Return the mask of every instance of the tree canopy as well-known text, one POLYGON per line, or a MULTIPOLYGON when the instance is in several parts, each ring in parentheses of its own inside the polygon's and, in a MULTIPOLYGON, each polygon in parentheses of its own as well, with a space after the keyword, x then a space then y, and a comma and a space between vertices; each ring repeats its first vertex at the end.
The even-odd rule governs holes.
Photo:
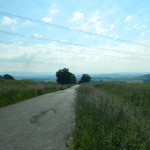
POLYGON ((58 79, 56 79, 58 83, 63 84, 75 84, 76 82, 76 78, 74 74, 68 71, 70 70, 66 68, 62 69, 61 69, 56 72, 56 78, 58 79))
POLYGON ((6 74, 2 76, 0 74, 0 79, 13 80, 14 80, 14 77, 8 74, 6 74))
POLYGON ((79 79, 79 83, 83 83, 90 82, 91 81, 91 77, 87 74, 83 74, 80 80, 79 79))

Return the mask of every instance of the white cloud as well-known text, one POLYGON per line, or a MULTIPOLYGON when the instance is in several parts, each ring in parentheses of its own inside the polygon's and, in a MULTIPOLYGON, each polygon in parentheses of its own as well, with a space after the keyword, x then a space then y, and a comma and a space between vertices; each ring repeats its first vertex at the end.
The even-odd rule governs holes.
MULTIPOLYGON (((85 16, 80 13, 78 13, 76 12, 71 20, 71 22, 75 22, 75 20, 78 24, 78 26, 74 29, 81 29, 81 30, 94 32, 99 34, 103 33, 103 34, 109 31, 109 26, 107 29, 105 25, 104 27, 104 22, 103 22, 99 11, 95 11, 94 13, 90 15, 90 17, 86 19, 86 18, 83 20, 84 17, 85 16)), ((115 27, 115 25, 111 25, 110 29, 111 27, 111 29, 115 27)))
POLYGON ((149 31, 143 31, 139 34, 142 36, 146 36, 149 35, 149 31))
POLYGON ((97 12, 94 12, 91 16, 88 21, 89 27, 93 27, 91 28, 95 29, 96 33, 100 34, 103 33, 103 34, 109 31, 108 30, 105 26, 104 28, 104 22, 102 21, 102 17, 99 11, 95 11, 97 12))
POLYGON ((28 26, 32 24, 32 22, 28 20, 24 22, 23 25, 28 26))
POLYGON ((111 24, 110 23, 109 28, 111 30, 117 27, 116 26, 115 24, 111 24))
POLYGON ((134 18, 132 17, 134 16, 130 15, 126 17, 125 20, 127 22, 132 20, 134 18))
POLYGON ((3 24, 1 25, 10 25, 17 24, 17 23, 16 19, 11 18, 6 16, 5 15, 2 19, 1 23, 3 24))
POLYGON ((59 12, 59 10, 55 8, 56 9, 51 9, 50 12, 51 14, 55 14, 59 12))
POLYGON ((143 28, 140 24, 136 24, 132 26, 132 28, 138 30, 142 30, 143 28))
POLYGON ((143 36, 145 35, 145 32, 141 32, 140 35, 143 36))
POLYGON ((36 38, 42 38, 42 34, 41 36, 39 33, 35 33, 32 35, 36 38))
POLYGON ((102 21, 98 21, 93 25, 95 30, 96 30, 97 34, 98 32, 99 34, 108 32, 108 29, 104 27, 103 27, 102 23, 104 23, 102 21))
POLYGON ((56 6, 56 4, 52 4, 52 8, 55 8, 56 6))
POLYGON ((78 22, 82 20, 83 18, 84 20, 84 13, 78 12, 74 12, 73 16, 70 20, 70 22, 78 22))
POLYGON ((101 34, 102 32, 103 34, 109 31, 108 30, 107 28, 97 27, 96 28, 97 33, 101 34))
POLYGON ((97 11, 93 13, 88 21, 90 23, 96 23, 100 21, 101 20, 101 16, 99 12, 100 11, 97 11))
MULTIPOLYGON (((94 72, 114 72, 143 71, 149 71, 150 60, 149 62, 148 57, 144 57, 141 55, 137 56, 131 53, 142 53, 148 56, 149 52, 149 48, 145 48, 134 45, 128 44, 123 43, 117 46, 107 47, 108 48, 121 51, 122 53, 115 52, 98 49, 92 48, 94 49, 77 46, 61 46, 57 43, 53 44, 52 42, 48 44, 33 45, 27 46, 12 44, 0 44, 0 58, 1 70, 5 71, 9 70, 14 71, 39 71, 37 72, 43 71, 47 72, 47 70, 53 71, 57 71, 61 67, 67 67, 72 70, 76 72, 89 72, 87 71, 94 72), (98 65, 102 63, 104 65, 98 65), (124 64, 124 67, 121 65, 124 64)), ((150 41, 145 41, 145 44, 150 42, 150 41)), ((97 48, 102 48, 101 46, 97 46, 97 48)))
POLYGON ((47 23, 51 23, 52 22, 52 18, 48 17, 44 17, 46 18, 42 18, 42 22, 43 21, 47 23))
POLYGON ((57 9, 55 4, 53 4, 50 10, 51 15, 52 14, 55 14, 59 12, 59 10, 57 9))
POLYGON ((143 27, 139 24, 135 24, 131 25, 129 27, 129 25, 123 28, 126 30, 143 30, 143 27))
MULTIPOLYGON (((98 10, 96 10, 96 11, 90 14, 85 16, 86 15, 78 15, 81 13, 74 13, 74 15, 70 20, 69 19, 70 23, 74 23, 74 27, 71 28, 73 29, 77 29, 89 32, 97 33, 98 34, 102 34, 104 35, 108 33, 114 29, 115 27, 116 29, 116 24, 105 24, 105 19, 103 15, 103 13, 102 13, 98 10), (79 18, 82 20, 77 21, 78 19, 75 18, 79 18), (79 16, 83 16, 84 17, 79 17, 79 16), (76 23, 75 21, 76 20, 76 23)), ((85 36, 85 38, 88 38, 88 36, 85 36)))

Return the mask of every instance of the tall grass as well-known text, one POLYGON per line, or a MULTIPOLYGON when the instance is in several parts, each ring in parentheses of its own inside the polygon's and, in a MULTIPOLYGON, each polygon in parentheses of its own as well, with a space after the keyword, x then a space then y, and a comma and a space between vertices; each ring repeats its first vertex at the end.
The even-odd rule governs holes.
POLYGON ((80 87, 77 91, 76 106, 76 123, 74 131, 74 149, 77 150, 144 150, 149 149, 150 131, 150 126, 149 112, 150 106, 145 106, 149 104, 150 98, 149 92, 146 90, 149 90, 149 85, 138 85, 134 84, 134 85, 110 83, 105 83, 103 84, 98 84, 94 85, 90 84, 82 85, 80 87), (138 91, 138 96, 135 95, 138 91), (139 94, 143 92, 145 94, 139 94), (141 102, 136 102, 139 100, 141 102))
POLYGON ((95 87, 100 89, 101 90, 107 91, 109 93, 114 97, 118 97, 122 99, 124 103, 131 103, 129 104, 133 107, 139 108, 146 116, 150 117, 150 88, 150 84, 135 84, 111 83, 107 82, 109 83, 101 83, 93 85, 95 86, 95 87))
POLYGON ((65 89, 69 87, 70 86, 64 85, 59 85, 55 83, 50 83, 38 82, 27 80, 0 80, 0 107, 2 107, 19 102, 24 100, 30 98, 47 93, 56 91, 65 89))

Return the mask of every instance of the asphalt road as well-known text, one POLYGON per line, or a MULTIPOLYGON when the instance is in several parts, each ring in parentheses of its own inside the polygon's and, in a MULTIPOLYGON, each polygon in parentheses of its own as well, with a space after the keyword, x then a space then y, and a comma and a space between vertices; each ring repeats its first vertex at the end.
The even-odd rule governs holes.
POLYGON ((67 150, 65 145, 70 137, 73 125, 74 119, 74 105, 75 89, 79 86, 74 86, 66 90, 60 91, 53 93, 47 94, 25 101, 12 105, 5 107, 0 109, 0 150, 67 150))

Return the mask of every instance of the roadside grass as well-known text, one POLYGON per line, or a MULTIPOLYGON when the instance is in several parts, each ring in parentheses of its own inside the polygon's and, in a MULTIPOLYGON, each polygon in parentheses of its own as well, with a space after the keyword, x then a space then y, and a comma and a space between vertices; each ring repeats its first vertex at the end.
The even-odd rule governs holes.
POLYGON ((101 90, 105 91, 109 93, 114 97, 116 97, 120 98, 123 102, 123 103, 127 103, 133 107, 134 108, 139 108, 141 112, 142 111, 144 116, 146 116, 150 117, 150 85, 149 83, 139 84, 135 84, 117 83, 111 83, 107 82, 109 83, 102 83, 96 84, 93 86, 101 90))
POLYGON ((75 108, 76 116, 75 123, 76 123, 73 134, 74 138, 73 145, 74 150, 148 150, 150 145, 150 112, 150 84, 140 84, 106 83, 99 83, 97 84, 84 84, 80 86, 77 90, 77 94, 75 108))
POLYGON ((2 80, 1 78, 0 83, 0 108, 12 104, 25 100, 29 98, 35 97, 46 93, 54 92, 59 90, 63 90, 70 87, 70 85, 61 85, 54 83, 37 82, 28 80, 2 80))

